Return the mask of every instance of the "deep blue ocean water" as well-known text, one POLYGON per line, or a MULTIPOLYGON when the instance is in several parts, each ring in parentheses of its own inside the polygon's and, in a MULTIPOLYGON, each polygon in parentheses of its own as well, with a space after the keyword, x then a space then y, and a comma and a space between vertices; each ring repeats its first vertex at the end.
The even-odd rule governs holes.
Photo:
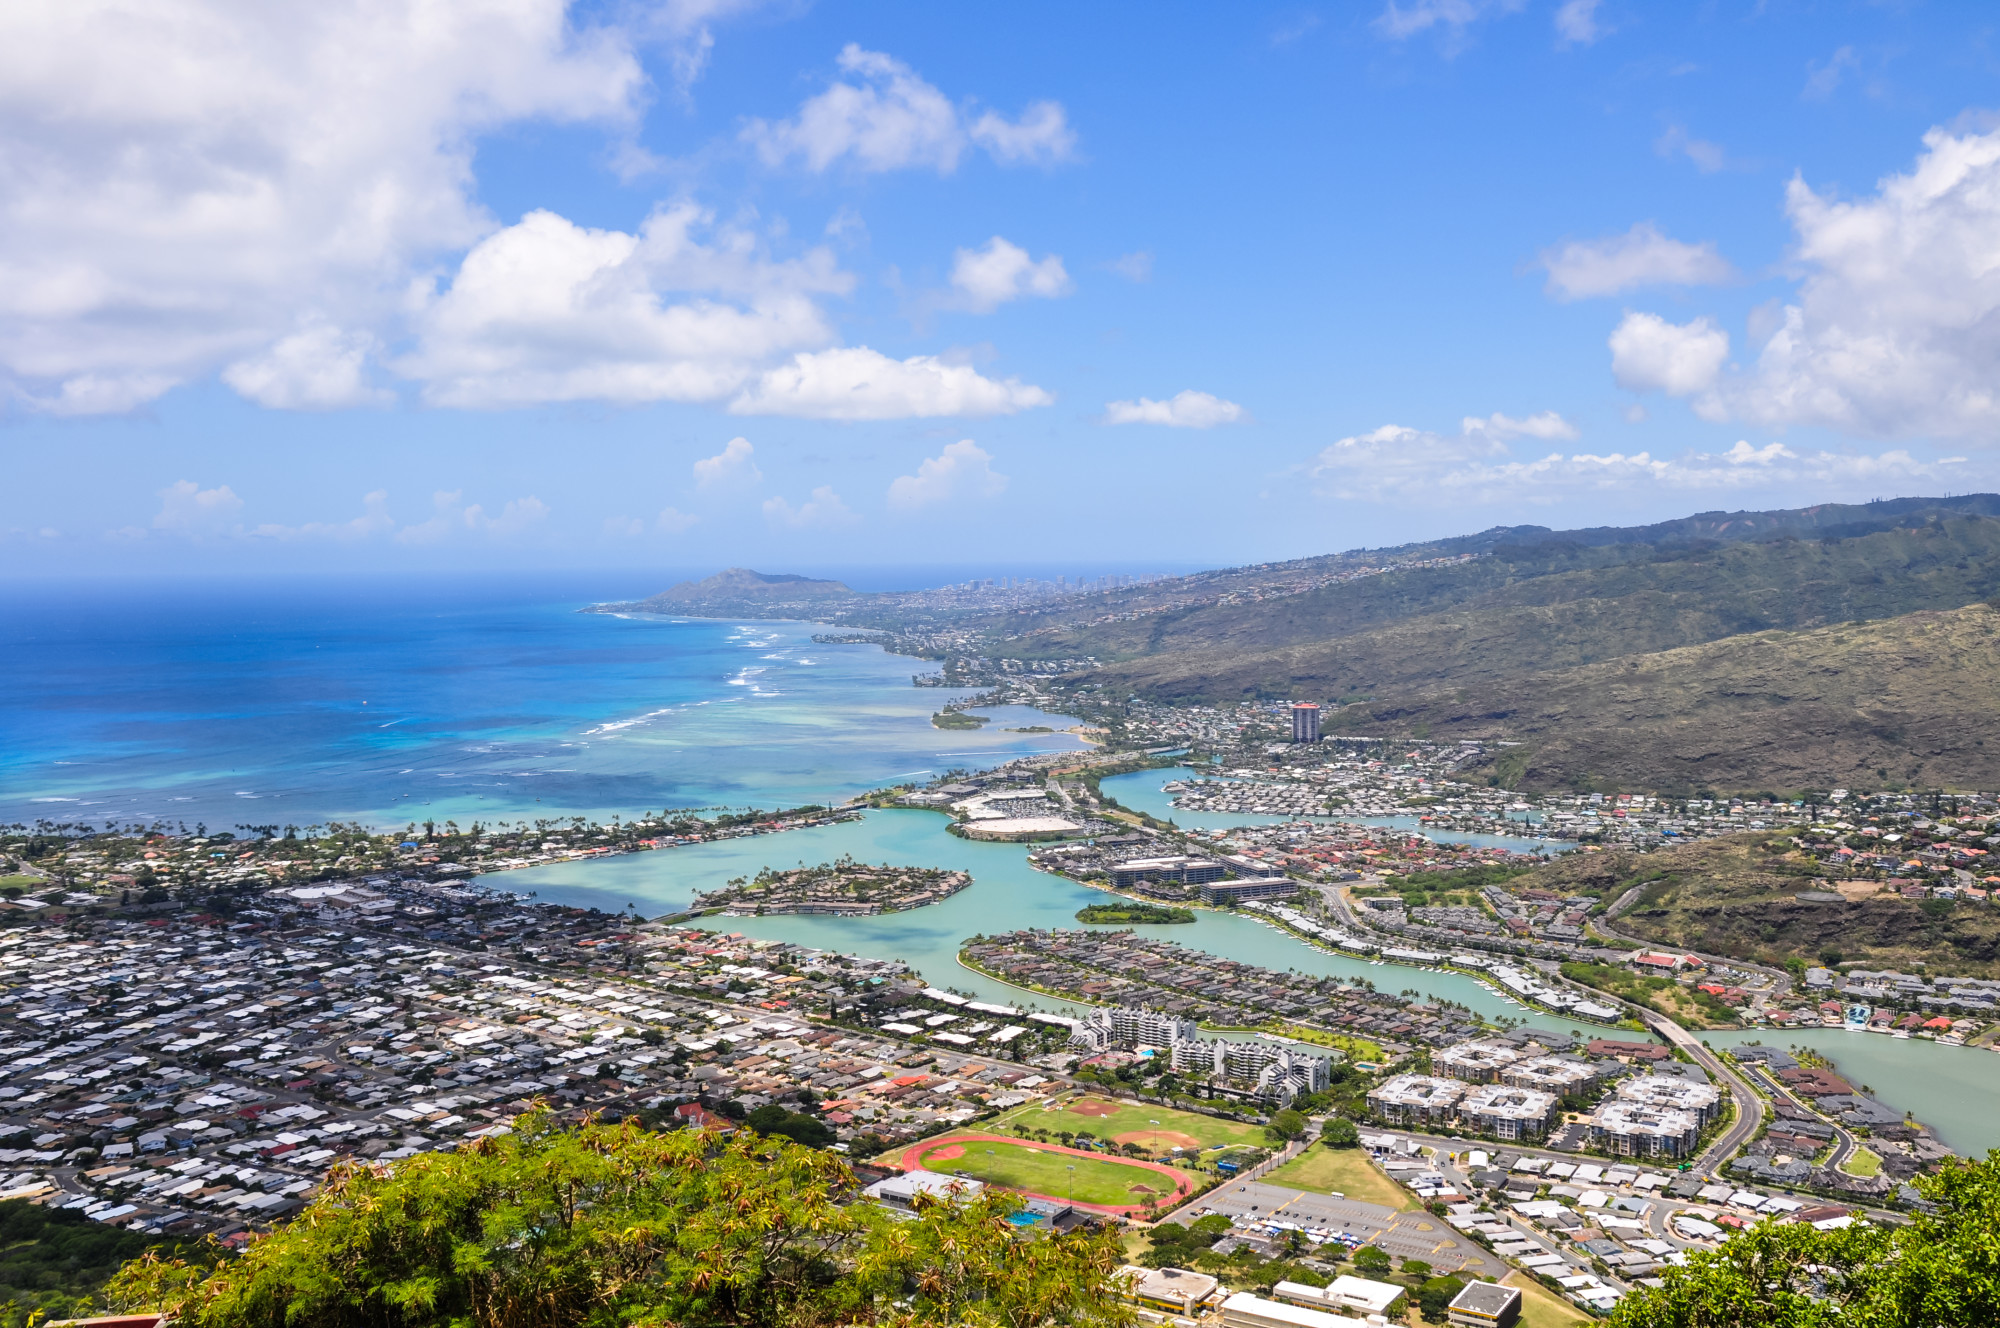
POLYGON ((206 823, 211 829, 351 820, 382 826, 425 820, 631 814, 668 807, 771 807, 835 799, 908 776, 997 763, 1022 752, 1081 747, 1071 735, 1004 732, 1049 717, 1000 710, 981 732, 937 731, 928 718, 953 693, 910 686, 910 675, 935 666, 865 646, 812 645, 813 625, 617 617, 576 612, 587 603, 646 593, 659 585, 578 577, 527 584, 493 578, 271 581, 151 587, 94 585, 0 589, 8 648, 0 652, 0 822, 66 821, 206 823))

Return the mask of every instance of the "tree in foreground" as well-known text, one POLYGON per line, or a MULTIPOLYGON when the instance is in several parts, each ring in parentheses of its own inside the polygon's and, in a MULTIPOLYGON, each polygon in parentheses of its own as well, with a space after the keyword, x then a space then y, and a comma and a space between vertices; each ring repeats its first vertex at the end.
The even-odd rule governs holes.
POLYGON ((544 1113, 518 1119, 516 1134, 384 1166, 348 1166, 331 1172, 319 1196, 292 1221, 213 1267, 147 1257, 124 1266, 107 1291, 121 1309, 169 1311, 184 1328, 700 1328, 710 1325, 963 1325, 1008 1328, 1054 1323, 1123 1328, 1133 1320, 1111 1280, 1122 1259, 1113 1232, 1026 1236, 1006 1220, 1018 1203, 1003 1195, 921 1202, 915 1220, 894 1220, 858 1197, 858 1182, 838 1157, 751 1132, 647 1132, 633 1123, 561 1129, 544 1113))
POLYGON ((2000 1149, 1979 1161, 1949 1161, 1939 1172, 1913 1182, 1932 1208, 1895 1227, 1863 1223, 1828 1231, 1766 1220, 1728 1240, 1716 1251, 1692 1254, 1686 1267, 1665 1271, 1663 1288, 1638 1288, 1619 1305, 1611 1321, 1619 1328, 1935 1328, 1964 1328, 2000 1324, 2000 1149))

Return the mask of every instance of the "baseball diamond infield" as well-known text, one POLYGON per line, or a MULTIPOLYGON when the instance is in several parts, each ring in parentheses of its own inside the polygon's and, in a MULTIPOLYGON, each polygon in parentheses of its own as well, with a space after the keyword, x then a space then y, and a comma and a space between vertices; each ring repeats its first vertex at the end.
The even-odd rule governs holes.
POLYGON ((1163 1209, 1182 1202, 1195 1191, 1194 1179, 1168 1166, 1144 1161, 1113 1158, 1088 1151, 983 1133, 957 1133, 914 1144, 903 1152, 899 1162, 905 1172, 921 1169, 960 1175, 1039 1198, 1074 1203, 1077 1207, 1120 1216, 1136 1216, 1144 1211, 1146 1200, 1158 1195, 1163 1209))

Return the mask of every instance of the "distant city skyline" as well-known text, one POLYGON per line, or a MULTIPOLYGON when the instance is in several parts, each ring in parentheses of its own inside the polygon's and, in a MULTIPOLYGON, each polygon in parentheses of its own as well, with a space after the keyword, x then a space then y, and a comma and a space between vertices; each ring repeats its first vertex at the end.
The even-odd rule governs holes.
POLYGON ((1514 525, 1624 525, 1692 513, 2000 488, 1992 236, 2000 233, 2000 110, 1992 101, 1996 22, 1983 8, 1761 3, 1653 7, 1610 0, 1415 0, 1194 10, 1026 5, 1000 11, 717 0, 272 5, 86 1, 0 12, 0 152, 11 186, 0 206, 0 433, 11 500, 0 512, 0 576, 748 567, 777 572, 913 564, 1095 575, 1279 560, 1514 525))

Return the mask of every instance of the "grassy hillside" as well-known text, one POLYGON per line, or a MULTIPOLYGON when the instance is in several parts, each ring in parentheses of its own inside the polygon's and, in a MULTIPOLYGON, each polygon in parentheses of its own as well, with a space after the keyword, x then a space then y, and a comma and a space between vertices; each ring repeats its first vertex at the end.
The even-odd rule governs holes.
POLYGON ((1602 784, 1676 791, 1827 786, 1994 787, 2000 784, 2000 610, 1981 604, 1946 612, 1923 612, 1871 623, 1798 632, 1763 632, 1600 664, 1524 675, 1465 688, 1412 690, 1405 699, 1348 706, 1333 716, 1329 729, 1358 732, 1422 730, 1439 739, 1503 735, 1522 744, 1507 750, 1492 771, 1510 785, 1532 788, 1602 784))
POLYGON ((1819 869, 1780 833, 1749 832, 1638 856, 1605 852, 1553 864, 1510 883, 1575 889, 1579 873, 1611 900, 1638 886, 1640 896, 1612 923, 1619 931, 1650 943, 1778 964, 1793 956, 1814 960, 1830 950, 1870 968, 1929 966, 1932 972, 2000 974, 2000 911, 1976 906, 1947 907, 1943 901, 1911 901, 1887 891, 1837 903, 1799 900, 1819 869))
POLYGON ((1964 517, 1841 540, 1712 545, 1502 548, 1489 557, 1454 566, 1391 572, 1274 600, 1215 605, 1048 633, 1016 643, 1024 651, 1114 661, 1093 677, 1164 699, 1234 699, 1276 693, 1338 698, 1425 683, 1508 676, 1696 644, 1747 632, 1888 617, 1928 608, 1954 608, 2000 594, 2000 518, 1964 517))

